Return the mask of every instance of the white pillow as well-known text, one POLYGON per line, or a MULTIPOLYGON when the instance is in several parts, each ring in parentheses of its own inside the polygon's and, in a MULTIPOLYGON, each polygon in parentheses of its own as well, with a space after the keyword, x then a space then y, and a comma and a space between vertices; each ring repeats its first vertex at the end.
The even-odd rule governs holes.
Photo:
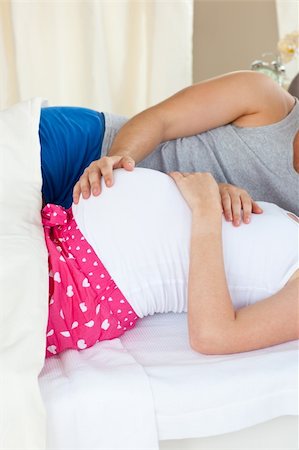
POLYGON ((41 190, 40 146, 38 132, 41 105, 42 99, 34 99, 16 105, 0 113, 0 294, 0 450, 42 450, 46 445, 46 424, 45 411, 39 390, 38 376, 44 364, 46 331, 48 308, 48 270, 47 255, 40 215, 40 211, 42 203, 41 190))

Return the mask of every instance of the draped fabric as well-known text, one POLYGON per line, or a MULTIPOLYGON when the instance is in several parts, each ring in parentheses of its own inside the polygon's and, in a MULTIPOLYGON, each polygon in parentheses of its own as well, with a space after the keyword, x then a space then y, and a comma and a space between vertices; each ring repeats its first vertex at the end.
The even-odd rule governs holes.
POLYGON ((133 114, 161 100, 187 85, 192 83, 192 50, 193 0, 61 0, 1 0, 0 5, 0 67, 1 71, 0 92, 0 108, 5 108, 18 101, 36 96, 46 97, 51 105, 77 105, 127 115, 133 114))
MULTIPOLYGON (((276 0, 277 19, 278 23, 279 38, 282 39, 285 35, 293 32, 299 29, 299 0, 276 0)), ((299 58, 298 56, 290 62, 286 64, 286 73, 289 80, 292 80, 299 71, 299 58)))

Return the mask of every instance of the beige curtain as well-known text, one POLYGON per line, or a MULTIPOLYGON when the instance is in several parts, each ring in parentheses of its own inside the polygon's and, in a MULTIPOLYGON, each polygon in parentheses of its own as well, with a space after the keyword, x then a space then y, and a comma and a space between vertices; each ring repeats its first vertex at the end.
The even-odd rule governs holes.
POLYGON ((41 96, 48 99, 51 105, 73 105, 84 106, 126 115, 131 115, 177 91, 192 82, 192 50, 193 0, 141 0, 47 0, 0 0, 0 105, 2 109, 18 101, 37 96, 41 96))

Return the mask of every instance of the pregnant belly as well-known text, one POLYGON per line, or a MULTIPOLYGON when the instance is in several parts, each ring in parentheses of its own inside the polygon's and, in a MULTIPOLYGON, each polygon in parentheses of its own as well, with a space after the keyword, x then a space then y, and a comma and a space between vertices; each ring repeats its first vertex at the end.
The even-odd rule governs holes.
POLYGON ((157 312, 181 312, 187 310, 187 286, 191 221, 191 213, 174 182, 169 176, 153 170, 137 168, 132 173, 121 169, 114 171, 115 182, 112 188, 107 188, 103 182, 101 195, 97 197, 91 196, 88 200, 80 199, 78 205, 73 205, 73 214, 80 229, 126 298, 140 317, 157 312))

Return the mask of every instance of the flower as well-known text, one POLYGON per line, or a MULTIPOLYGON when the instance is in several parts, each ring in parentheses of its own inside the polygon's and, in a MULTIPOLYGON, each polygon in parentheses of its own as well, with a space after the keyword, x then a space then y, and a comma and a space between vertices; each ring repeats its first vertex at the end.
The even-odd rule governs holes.
POLYGON ((281 57, 283 63, 287 63, 293 60, 298 53, 299 51, 299 31, 294 31, 293 33, 287 34, 280 40, 279 41, 277 47, 281 57))

